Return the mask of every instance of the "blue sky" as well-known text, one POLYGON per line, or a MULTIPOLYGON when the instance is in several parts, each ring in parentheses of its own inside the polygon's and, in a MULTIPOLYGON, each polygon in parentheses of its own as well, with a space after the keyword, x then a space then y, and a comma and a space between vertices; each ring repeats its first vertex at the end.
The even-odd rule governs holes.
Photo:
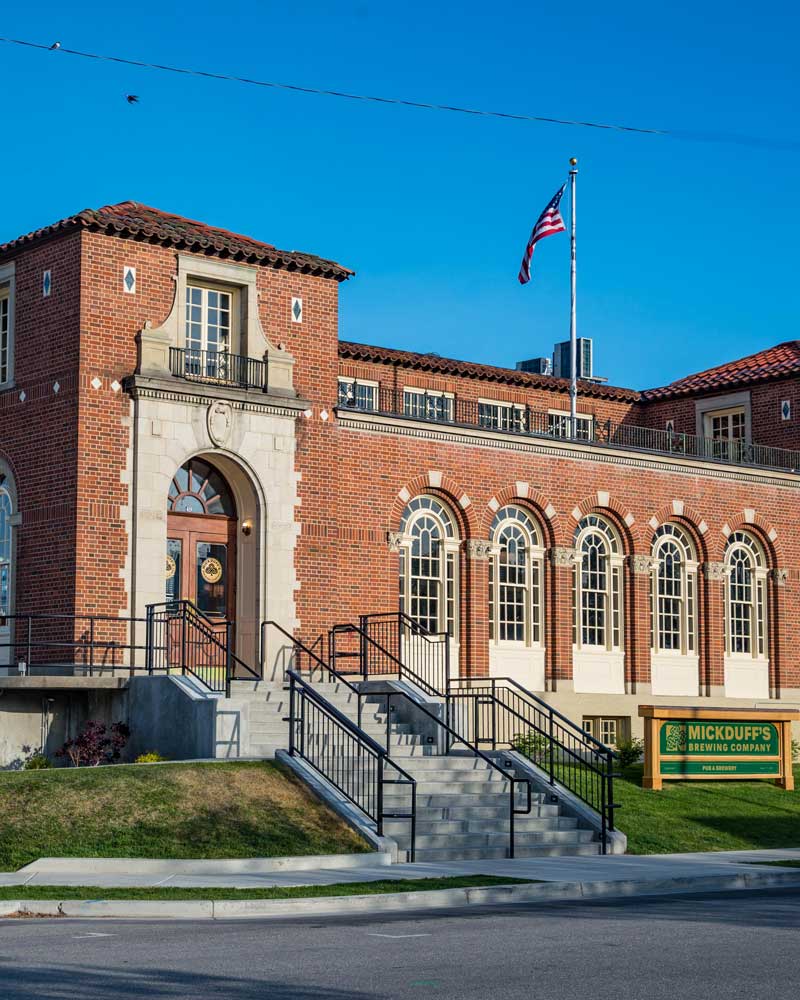
POLYGON ((579 156, 578 333, 595 339, 595 369, 616 383, 644 388, 799 335, 798 247, 800 139, 795 106, 800 80, 796 51, 800 14, 789 2, 767 2, 747 11, 727 2, 512 4, 339 1, 295 4, 237 0, 186 5, 140 0, 134 6, 43 1, 6 9, 0 17, 0 34, 92 51, 304 85, 517 112, 670 129, 703 136, 726 133, 763 137, 765 144, 729 144, 618 134, 381 106, 183 77, 0 45, 0 72, 11 112, 4 119, 13 141, 0 159, 3 199, 0 242, 89 206, 132 199, 255 236, 285 248, 315 252, 354 267, 358 277, 342 286, 340 334, 344 338, 506 365, 550 351, 554 341, 568 336, 568 238, 557 235, 536 247, 533 282, 522 289, 515 280, 522 251, 534 219, 563 180, 570 155, 579 156), (124 102, 126 92, 141 95, 136 107, 124 102))

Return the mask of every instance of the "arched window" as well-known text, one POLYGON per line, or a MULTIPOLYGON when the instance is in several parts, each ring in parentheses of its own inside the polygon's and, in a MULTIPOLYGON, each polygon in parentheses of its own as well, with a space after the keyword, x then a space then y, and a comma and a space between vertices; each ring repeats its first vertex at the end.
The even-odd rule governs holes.
POLYGON ((653 565, 651 580, 651 640, 654 654, 667 653, 689 655, 696 653, 696 598, 697 562, 694 547, 688 535, 677 525, 667 523, 658 528, 654 535, 652 547, 653 565))
POLYGON ((490 639, 496 642, 509 642, 531 646, 542 645, 542 610, 543 552, 539 530, 526 511, 516 506, 507 506, 498 511, 491 525, 490 534, 493 545, 490 567, 489 598, 490 639))
POLYGON ((11 596, 13 567, 12 532, 11 518, 13 510, 11 497, 6 487, 0 487, 0 615, 6 615, 11 613, 11 596))
POLYGON ((168 510, 175 513, 208 514, 234 517, 236 513, 233 498, 227 483, 220 473, 206 462, 198 458, 193 458, 178 470, 170 485, 168 499, 168 510))
POLYGON ((622 553, 620 540, 614 528, 601 516, 592 514, 585 517, 579 523, 574 536, 577 559, 573 574, 573 643, 578 648, 619 651, 623 648, 622 611, 622 553))
POLYGON ((445 506, 435 497, 423 495, 410 500, 401 519, 400 574, 400 610, 405 612, 418 624, 430 632, 446 632, 453 638, 457 637, 458 618, 457 595, 457 557, 459 545, 454 519, 445 506))
POLYGON ((725 617, 726 650, 728 655, 767 659, 766 618, 766 579, 767 571, 764 550, 756 539, 746 532, 736 531, 729 537, 725 555, 726 576, 725 617))

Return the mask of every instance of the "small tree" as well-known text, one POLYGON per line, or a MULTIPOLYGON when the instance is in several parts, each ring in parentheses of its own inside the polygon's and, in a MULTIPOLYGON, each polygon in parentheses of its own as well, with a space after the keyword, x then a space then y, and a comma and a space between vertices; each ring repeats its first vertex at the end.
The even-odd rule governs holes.
POLYGON ((55 755, 62 758, 67 758, 72 766, 97 766, 118 761, 130 735, 129 727, 121 722, 115 722, 109 728, 102 722, 88 721, 81 732, 75 737, 66 741, 55 755))

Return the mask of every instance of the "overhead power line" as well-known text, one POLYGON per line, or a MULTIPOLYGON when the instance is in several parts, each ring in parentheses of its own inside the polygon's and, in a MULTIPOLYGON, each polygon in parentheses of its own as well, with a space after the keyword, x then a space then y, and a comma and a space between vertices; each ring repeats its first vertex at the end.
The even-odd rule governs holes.
POLYGON ((800 144, 796 139, 779 140, 715 132, 657 129, 614 123, 576 120, 557 117, 470 108, 454 105, 354 93, 330 89, 317 88, 282 82, 260 80, 234 75, 136 60, 120 56, 95 53, 64 47, 60 42, 42 43, 0 36, 0 42, 25 48, 74 56, 81 58, 194 77, 237 83, 245 85, 357 101, 453 113, 478 117, 589 128, 614 132, 655 136, 704 142, 728 143, 786 151, 798 151, 800 144))

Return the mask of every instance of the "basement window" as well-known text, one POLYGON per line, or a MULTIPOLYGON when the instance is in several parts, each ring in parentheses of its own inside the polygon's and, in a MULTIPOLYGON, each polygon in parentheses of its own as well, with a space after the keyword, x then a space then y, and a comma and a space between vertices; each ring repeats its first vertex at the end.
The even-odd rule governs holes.
POLYGON ((588 716, 584 716, 582 720, 582 727, 587 733, 607 746, 614 747, 619 743, 630 738, 631 724, 631 717, 588 716))

